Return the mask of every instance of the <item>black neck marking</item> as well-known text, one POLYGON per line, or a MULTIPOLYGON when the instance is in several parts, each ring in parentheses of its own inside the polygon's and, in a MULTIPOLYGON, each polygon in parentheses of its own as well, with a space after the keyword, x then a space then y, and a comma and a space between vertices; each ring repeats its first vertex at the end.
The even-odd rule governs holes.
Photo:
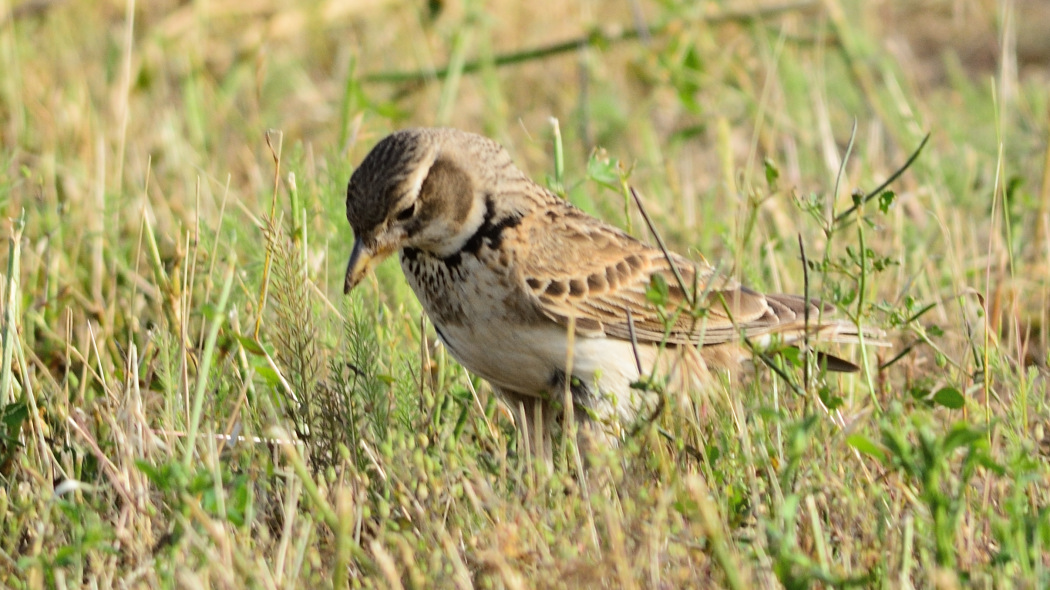
POLYGON ((402 260, 415 261, 416 259, 421 253, 419 249, 408 247, 406 247, 401 250, 401 254, 402 260))
POLYGON ((504 230, 515 227, 522 222, 522 214, 509 214, 501 219, 496 220, 495 199, 492 194, 486 194, 485 199, 485 211, 482 223, 460 250, 442 259, 449 268, 458 266, 462 260, 462 253, 476 255, 484 244, 491 249, 496 249, 500 247, 503 237, 504 230))

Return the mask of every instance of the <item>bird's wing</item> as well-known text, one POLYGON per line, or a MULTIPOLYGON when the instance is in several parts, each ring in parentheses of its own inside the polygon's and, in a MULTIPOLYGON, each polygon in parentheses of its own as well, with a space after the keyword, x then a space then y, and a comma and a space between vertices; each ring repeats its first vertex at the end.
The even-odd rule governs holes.
POLYGON ((742 332, 749 335, 773 332, 788 317, 801 319, 805 304, 801 297, 781 296, 767 297, 718 275, 707 262, 695 263, 675 254, 667 256, 659 249, 648 246, 568 205, 551 207, 521 229, 528 255, 516 257, 521 278, 542 314, 563 325, 573 322, 580 334, 600 334, 624 340, 634 337, 640 342, 692 343, 709 345, 735 340, 742 332), (647 297, 650 286, 661 279, 667 287, 665 303, 660 311, 647 297), (672 261, 687 289, 683 291, 672 269, 672 261), (695 305, 689 305, 693 296, 703 299, 695 305))

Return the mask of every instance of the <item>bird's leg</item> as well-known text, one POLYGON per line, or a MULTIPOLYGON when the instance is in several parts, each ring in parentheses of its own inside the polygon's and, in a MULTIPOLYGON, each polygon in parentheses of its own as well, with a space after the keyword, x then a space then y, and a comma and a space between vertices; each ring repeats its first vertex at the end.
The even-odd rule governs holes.
POLYGON ((544 461, 550 470, 553 463, 552 426, 553 410, 549 405, 547 401, 537 396, 524 395, 494 387, 495 392, 509 407, 513 415, 520 438, 519 448, 532 457, 544 461))

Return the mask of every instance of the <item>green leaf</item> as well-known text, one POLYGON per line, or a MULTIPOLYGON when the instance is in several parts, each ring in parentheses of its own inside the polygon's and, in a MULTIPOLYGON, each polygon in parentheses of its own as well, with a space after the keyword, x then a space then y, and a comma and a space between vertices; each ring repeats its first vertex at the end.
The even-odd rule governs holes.
POLYGON ((913 386, 908 389, 909 395, 914 399, 918 401, 923 401, 927 400, 930 394, 930 390, 928 388, 920 386, 913 386))
POLYGON ((276 371, 267 365, 258 365, 254 367, 255 372, 265 380, 267 384, 273 387, 280 385, 280 378, 276 371))
POLYGON ((943 440, 943 446, 945 451, 949 452, 962 447, 969 447, 984 439, 987 434, 986 429, 980 428, 972 428, 965 423, 960 422, 954 425, 943 440))
POLYGON ((156 465, 151 464, 143 460, 136 460, 135 465, 148 479, 162 491, 175 491, 184 489, 188 483, 189 476, 180 462, 173 462, 156 465))
POLYGON ((873 457, 881 462, 886 460, 886 454, 883 448, 869 438, 859 433, 848 436, 846 440, 847 444, 861 453, 873 457))
POLYGON ((879 208, 882 213, 887 213, 894 200, 896 199, 896 194, 891 190, 886 190, 879 194, 878 203, 879 208))
POLYGON ((261 344, 254 339, 246 336, 236 336, 236 339, 248 353, 257 356, 265 356, 265 352, 261 344))
POLYGON ((784 362, 793 367, 801 367, 804 363, 805 360, 803 356, 803 352, 799 348, 787 346, 776 352, 786 361, 784 362))
POLYGON ((649 287, 646 292, 646 297, 648 301, 656 306, 661 307, 666 306, 669 299, 669 286, 665 278, 659 274, 652 274, 649 287))
POLYGON ((767 157, 763 162, 766 180, 769 187, 774 190, 776 189, 777 180, 779 179, 780 173, 776 163, 771 159, 767 157))
POLYGON ((933 400, 935 404, 951 409, 960 409, 964 407, 965 403, 965 398, 959 390, 951 387, 945 387, 938 390, 933 396, 933 400))
POLYGON ((619 168, 619 162, 606 156, 600 152, 596 152, 591 155, 587 165, 587 177, 602 185, 613 190, 618 190, 620 181, 619 168))
POLYGON ((17 439, 19 433, 22 425, 28 417, 29 411, 27 403, 23 400, 19 400, 6 405, 0 412, 0 420, 4 425, 4 430, 0 435, 11 440, 17 439))
POLYGON ((818 397, 827 409, 833 411, 840 408, 844 405, 844 401, 841 397, 833 395, 828 387, 822 387, 818 389, 818 397))
POLYGON ((206 303, 201 306, 200 310, 204 318, 214 321, 219 315, 219 310, 217 306, 210 303, 206 303))

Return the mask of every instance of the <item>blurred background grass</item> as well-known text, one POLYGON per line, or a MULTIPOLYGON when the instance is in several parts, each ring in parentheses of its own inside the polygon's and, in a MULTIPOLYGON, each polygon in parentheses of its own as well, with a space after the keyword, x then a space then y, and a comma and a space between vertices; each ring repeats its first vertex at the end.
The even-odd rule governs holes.
POLYGON ((430 587, 845 585, 1047 585, 1048 579, 1047 322, 1050 245, 1050 9, 1040 0, 599 2, 333 1, 69 2, 0 2, 0 190, 5 236, 0 525, 0 579, 5 586, 430 587), (801 235, 813 290, 864 321, 887 329, 896 347, 870 354, 861 377, 805 384, 801 397, 765 370, 743 383, 727 383, 714 415, 662 418, 678 442, 664 444, 654 426, 582 475, 563 465, 543 474, 518 456, 512 426, 481 384, 443 355, 392 261, 348 300, 340 291, 352 235, 343 215, 344 186, 354 166, 388 131, 413 125, 450 125, 491 136, 506 145, 521 168, 589 211, 645 238, 644 224, 624 199, 621 180, 636 186, 673 249, 705 257, 757 288, 802 292, 801 235), (910 170, 846 224, 830 222, 898 169, 929 133, 929 142, 910 170))

